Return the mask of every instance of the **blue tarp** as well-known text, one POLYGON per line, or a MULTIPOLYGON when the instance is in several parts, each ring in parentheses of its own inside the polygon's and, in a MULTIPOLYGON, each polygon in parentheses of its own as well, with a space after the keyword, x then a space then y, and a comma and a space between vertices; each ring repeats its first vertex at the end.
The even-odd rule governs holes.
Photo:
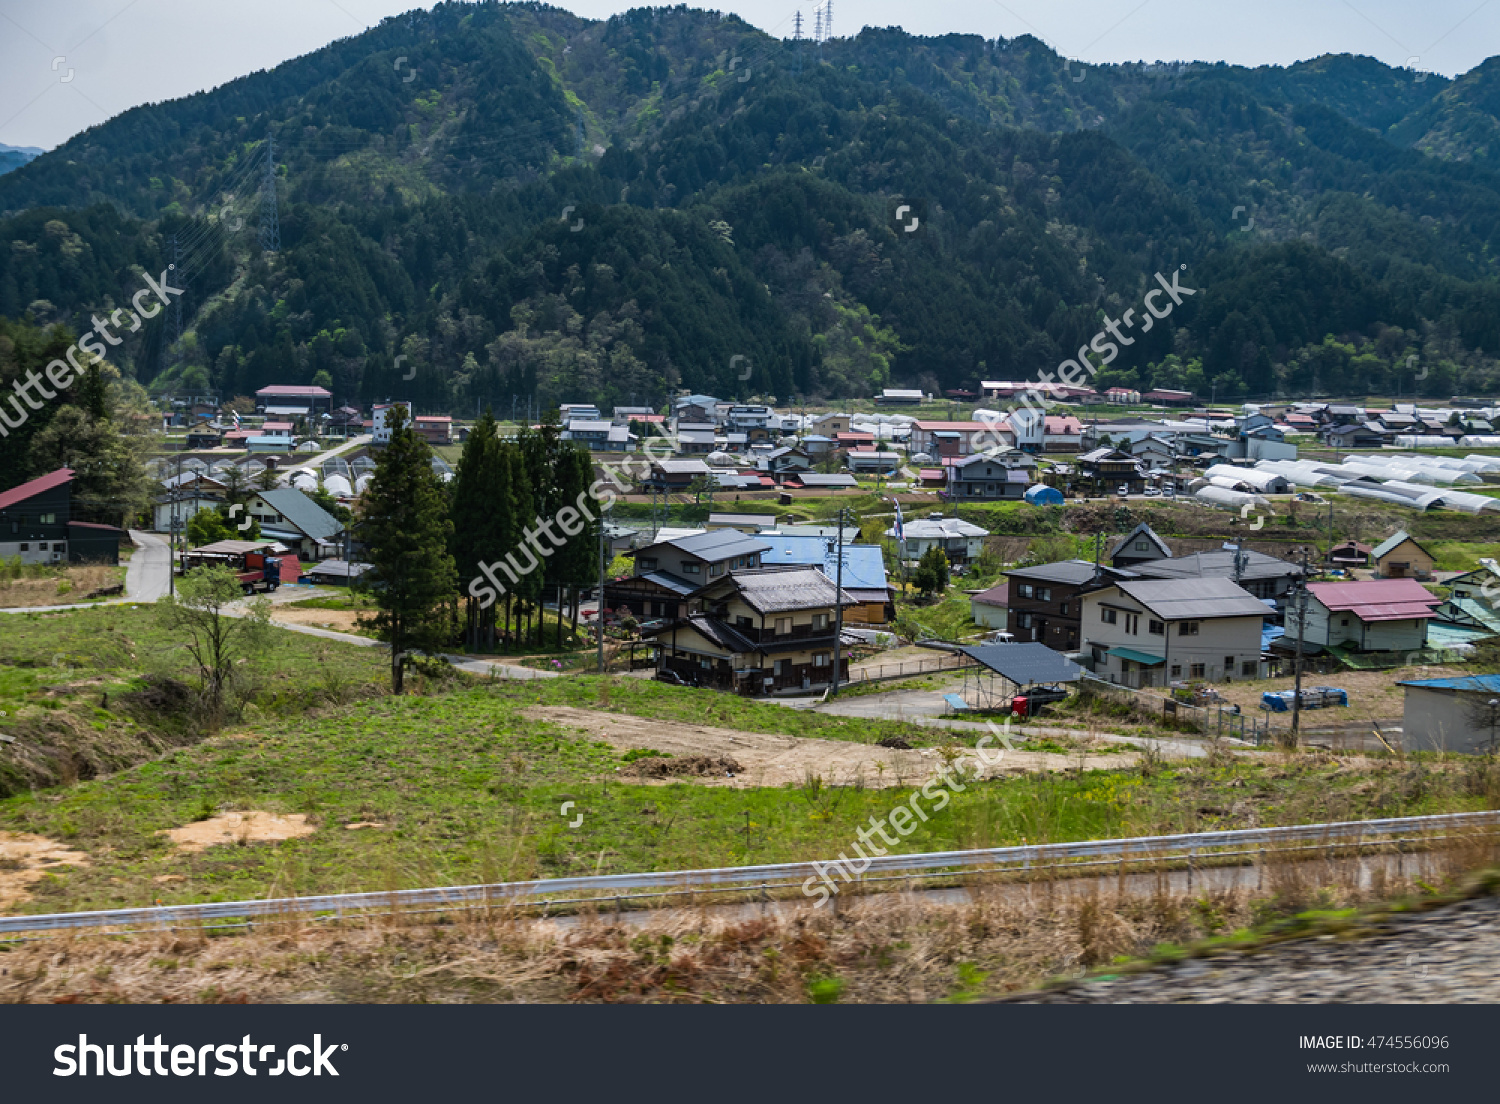
POLYGON ((1061 505, 1065 501, 1060 491, 1053 487, 1038 483, 1029 487, 1024 494, 1025 501, 1032 504, 1041 505, 1061 505))

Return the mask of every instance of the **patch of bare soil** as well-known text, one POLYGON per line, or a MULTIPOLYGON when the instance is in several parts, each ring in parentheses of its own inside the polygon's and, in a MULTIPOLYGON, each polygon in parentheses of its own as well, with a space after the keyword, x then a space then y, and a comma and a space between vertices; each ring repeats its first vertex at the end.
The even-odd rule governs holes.
POLYGON ((30 888, 56 867, 88 865, 88 857, 84 853, 71 850, 52 840, 32 834, 0 831, 0 910, 8 909, 11 905, 30 899, 30 888))
POLYGON ((94 591, 114 585, 120 581, 118 571, 113 567, 98 565, 52 568, 48 574, 0 583, 0 608, 19 608, 77 603, 94 591))
MULTIPOLYGON (((809 775, 819 776, 827 786, 860 783, 874 788, 923 784, 947 765, 938 749, 897 749, 845 741, 750 732, 568 707, 533 706, 522 712, 525 717, 573 728, 605 741, 618 750, 655 749, 676 758, 721 756, 735 760, 743 767, 728 778, 722 771, 715 775, 689 776, 706 784, 743 788, 803 785, 809 775)), ((1002 758, 983 769, 988 778, 1007 774, 1077 769, 1080 756, 1041 752, 1005 751, 1002 758)), ((1083 756, 1083 769, 1118 769, 1134 765, 1137 757, 1133 752, 1083 756)), ((641 758, 628 767, 655 761, 641 758)))
POLYGON ((277 842, 311 835, 316 829, 307 823, 305 814, 278 815, 256 810, 245 812, 231 812, 160 832, 173 841, 181 852, 195 853, 221 844, 245 844, 253 842, 277 842))
POLYGON ((273 609, 271 619, 282 623, 304 625, 354 634, 358 632, 358 611, 350 610, 306 609, 297 609, 281 606, 273 609))

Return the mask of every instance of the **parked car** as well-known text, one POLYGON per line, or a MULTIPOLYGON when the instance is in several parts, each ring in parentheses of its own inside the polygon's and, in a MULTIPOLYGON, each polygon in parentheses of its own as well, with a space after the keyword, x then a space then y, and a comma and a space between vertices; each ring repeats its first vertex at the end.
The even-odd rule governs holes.
POLYGON ((655 679, 671 685, 689 688, 696 684, 689 682, 681 675, 677 672, 669 669, 662 669, 657 671, 655 679))
POLYGON ((1158 496, 1162 493, 1160 489, 1153 485, 1146 487, 1143 492, 1145 496, 1152 497, 1158 496))

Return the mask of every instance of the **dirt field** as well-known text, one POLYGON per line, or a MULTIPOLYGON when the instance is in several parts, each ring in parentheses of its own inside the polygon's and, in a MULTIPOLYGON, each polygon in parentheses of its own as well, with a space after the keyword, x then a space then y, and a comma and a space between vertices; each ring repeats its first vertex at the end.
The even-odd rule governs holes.
POLYGON ((289 624, 304 625, 341 632, 358 633, 357 611, 348 610, 310 609, 297 609, 284 606, 280 606, 273 609, 271 620, 289 624))
MULTIPOLYGON (((1333 707, 1304 714, 1304 725, 1335 724, 1371 720, 1400 722, 1403 712, 1404 692, 1398 684, 1401 680, 1456 677, 1471 673, 1457 667, 1424 666, 1388 671, 1357 671, 1328 674, 1304 674, 1303 688, 1324 685, 1347 690, 1349 701, 1348 708, 1333 707)), ((1214 687, 1229 701, 1238 704, 1246 711, 1258 709, 1262 692, 1290 690, 1294 687, 1294 678, 1285 678, 1218 684, 1214 687)))
MULTIPOLYGON (((522 714, 528 718, 555 723, 603 740, 620 750, 653 749, 677 756, 726 756, 743 764, 744 772, 733 777, 692 779, 704 784, 746 788, 803 784, 808 774, 819 775, 827 785, 847 785, 859 781, 871 788, 920 785, 944 767, 944 759, 936 749, 892 749, 843 741, 747 732, 566 707, 531 707, 522 714)), ((1040 752, 1006 751, 1002 760, 986 768, 986 776, 1077 768, 1079 756, 1040 752)), ((1118 769, 1134 765, 1135 754, 1087 755, 1083 769, 1118 769)))
POLYGON ((315 831, 304 814, 291 814, 284 817, 258 810, 246 812, 231 812, 161 832, 175 843, 181 852, 195 853, 216 845, 273 842, 310 835, 315 831))
POLYGON ((42 878, 54 867, 65 865, 87 865, 88 859, 85 854, 67 849, 61 844, 41 836, 0 831, 0 912, 6 911, 10 906, 30 897, 30 887, 42 878))

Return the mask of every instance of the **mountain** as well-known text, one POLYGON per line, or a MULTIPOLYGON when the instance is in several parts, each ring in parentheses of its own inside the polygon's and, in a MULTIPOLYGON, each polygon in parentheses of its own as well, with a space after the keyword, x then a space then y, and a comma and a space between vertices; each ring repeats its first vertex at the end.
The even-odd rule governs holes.
POLYGON ((181 317, 150 321, 111 351, 120 369, 153 389, 247 394, 268 383, 325 381, 347 400, 408 396, 424 408, 503 410, 517 398, 658 404, 672 387, 735 395, 848 397, 903 383, 938 390, 1053 370, 1169 277, 1194 290, 1162 323, 1107 352, 1097 383, 1213 389, 1220 398, 1325 393, 1493 392, 1500 376, 1500 169, 1491 160, 1496 58, 1453 81, 1347 55, 1254 69, 1205 62, 1080 67, 1033 38, 919 37, 883 28, 819 45, 774 39, 733 17, 682 8, 642 9, 596 22, 539 4, 443 3, 194 97, 133 109, 0 178, 0 315, 82 327, 171 265, 186 293, 181 317), (268 181, 274 181, 280 249, 261 249, 268 181))
POLYGON ((39 156, 46 151, 36 147, 13 147, 0 142, 0 174, 4 174, 29 162, 39 156))

